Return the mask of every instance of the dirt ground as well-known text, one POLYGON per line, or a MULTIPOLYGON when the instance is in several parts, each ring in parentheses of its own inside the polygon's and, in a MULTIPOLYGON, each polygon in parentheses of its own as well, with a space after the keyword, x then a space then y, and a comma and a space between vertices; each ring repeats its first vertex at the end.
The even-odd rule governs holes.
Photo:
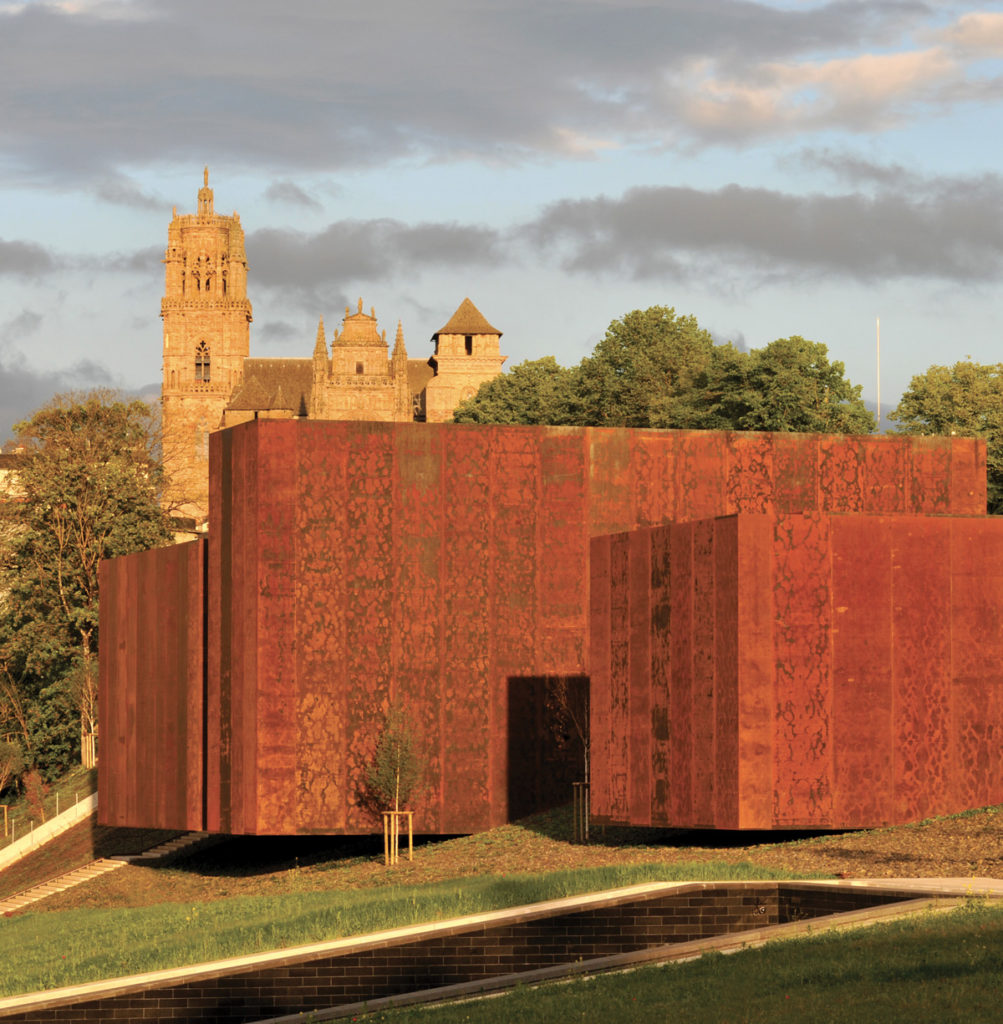
MULTIPOLYGON (((569 814, 558 811, 473 836, 418 841, 414 861, 389 870, 382 863, 382 843, 378 837, 230 838, 166 867, 127 867, 34 905, 32 911, 57 911, 75 907, 141 906, 161 902, 198 902, 250 894, 410 885, 478 875, 502 875, 624 863, 716 861, 749 864, 807 874, 850 877, 1003 877, 1003 808, 991 808, 908 826, 819 836, 595 828, 589 846, 569 843, 569 814)), ((135 840, 124 834, 122 843, 135 840)))

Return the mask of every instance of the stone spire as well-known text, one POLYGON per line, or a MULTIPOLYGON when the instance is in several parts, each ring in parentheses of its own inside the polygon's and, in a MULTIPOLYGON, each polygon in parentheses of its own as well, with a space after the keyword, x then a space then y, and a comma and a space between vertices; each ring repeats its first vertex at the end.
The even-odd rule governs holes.
POLYGON ((396 367, 399 364, 403 364, 406 370, 407 357, 401 321, 398 322, 394 346, 391 359, 392 364, 396 367))
POLYGON ((408 362, 402 326, 399 320, 393 350, 390 362, 390 369, 394 387, 394 420, 398 422, 407 422, 413 420, 413 413, 408 370, 408 362))
POLYGON ((328 352, 326 344, 325 333, 323 318, 321 317, 319 321, 313 355, 313 374, 315 382, 326 379, 328 367, 328 352))

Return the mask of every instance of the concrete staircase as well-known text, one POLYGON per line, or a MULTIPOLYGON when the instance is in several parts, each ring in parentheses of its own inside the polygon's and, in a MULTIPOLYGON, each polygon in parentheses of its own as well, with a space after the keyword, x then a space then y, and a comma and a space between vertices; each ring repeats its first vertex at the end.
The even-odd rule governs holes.
POLYGON ((217 837, 201 832, 185 834, 164 842, 140 854, 115 856, 96 860, 84 866, 58 876, 48 881, 0 900, 0 915, 17 911, 31 904, 110 872, 129 865, 147 865, 166 861, 184 851, 189 851, 200 845, 208 845, 217 841, 217 837))
POLYGON ((219 841, 222 837, 213 836, 205 832, 190 832, 166 841, 139 854, 112 856, 112 860, 129 864, 145 865, 165 862, 183 852, 190 852, 198 847, 211 845, 219 841))
POLYGON ((46 882, 0 900, 0 915, 19 910, 28 905, 97 877, 125 866, 125 862, 102 858, 84 866, 58 876, 46 882))

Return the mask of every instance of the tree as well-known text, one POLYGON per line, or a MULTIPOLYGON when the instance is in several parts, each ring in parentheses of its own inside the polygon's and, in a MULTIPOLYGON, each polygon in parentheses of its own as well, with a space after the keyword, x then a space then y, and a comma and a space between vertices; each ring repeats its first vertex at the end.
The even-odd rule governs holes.
POLYGON ((1003 364, 979 364, 966 359, 949 366, 933 365, 926 372, 913 377, 899 404, 888 416, 899 423, 897 434, 973 437, 985 439, 987 451, 987 465, 988 513, 994 515, 1003 514, 1003 364))
POLYGON ((827 346, 796 336, 778 339, 761 349, 751 351, 741 389, 733 398, 734 429, 747 430, 850 434, 870 434, 875 428, 875 418, 861 400, 861 387, 850 383, 844 376, 845 368, 841 361, 829 362, 827 346))
POLYGON ((0 795, 12 783, 19 778, 25 767, 24 752, 19 742, 12 740, 0 740, 0 795))
POLYGON ((413 723, 408 713, 398 706, 392 706, 386 714, 376 748, 373 760, 366 777, 368 786, 384 808, 399 813, 401 801, 406 802, 419 783, 424 772, 424 759, 420 751, 420 743, 413 723))
POLYGON ((655 306, 645 310, 635 310, 610 324, 603 339, 579 367, 578 392, 581 423, 585 425, 643 427, 652 426, 653 409, 657 406, 659 425, 687 426, 691 419, 700 419, 698 396, 703 377, 713 358, 715 346, 711 335, 700 327, 693 316, 677 315, 672 307, 655 306))
POLYGON ((462 403, 454 413, 454 423, 526 424, 566 424, 575 422, 576 385, 576 371, 563 368, 551 355, 538 360, 525 362, 483 384, 476 395, 462 403))
MULTIPOLYGON (((79 714, 82 761, 90 767, 97 724, 98 567, 100 560, 170 542, 169 524, 159 504, 163 473, 153 452, 152 413, 143 402, 122 400, 109 391, 59 396, 15 428, 25 451, 18 473, 20 497, 0 505, 0 518, 4 523, 5 551, 0 573, 0 659, 3 663, 4 691, 15 686, 21 698, 21 717, 30 720, 26 730, 52 729, 51 713, 69 694, 79 714)), ((28 736, 36 764, 40 754, 36 737, 28 736)))
POLYGON ((796 336, 778 339, 761 349, 745 353, 729 343, 717 344, 692 316, 678 315, 672 307, 657 306, 631 312, 610 324, 603 339, 577 367, 565 371, 550 357, 523 364, 488 383, 456 411, 455 422, 587 425, 695 429, 870 433, 875 428, 874 418, 861 401, 861 388, 847 381, 843 363, 829 360, 827 346, 796 336))
POLYGON ((371 795, 384 810, 383 819, 385 864, 398 864, 401 819, 406 818, 408 831, 408 859, 412 859, 412 812, 401 810, 401 802, 405 803, 419 784, 425 768, 425 760, 421 753, 418 734, 408 713, 397 705, 392 705, 385 717, 372 763, 365 777, 371 795))

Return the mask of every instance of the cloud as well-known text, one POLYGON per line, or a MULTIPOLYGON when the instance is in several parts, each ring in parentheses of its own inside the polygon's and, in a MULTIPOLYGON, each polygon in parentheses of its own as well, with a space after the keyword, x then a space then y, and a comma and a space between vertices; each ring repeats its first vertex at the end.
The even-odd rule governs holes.
POLYGON ((298 327, 286 321, 276 320, 270 320, 261 325, 256 332, 256 338, 267 344, 283 344, 290 341, 297 341, 303 344, 310 339, 309 331, 302 326, 298 327))
POLYGON ((289 181, 276 181, 269 185, 265 193, 265 198, 272 201, 296 205, 316 210, 322 209, 322 204, 298 186, 289 181))
POLYGON ((1003 13, 982 11, 963 15, 953 24, 942 31, 939 36, 944 42, 965 53, 983 57, 1003 55, 1003 13))
POLYGON ((859 193, 794 195, 767 189, 730 186, 712 192, 680 187, 634 188, 621 197, 558 201, 520 231, 523 238, 544 255, 555 251, 568 270, 604 275, 625 274, 639 280, 700 275, 717 281, 736 271, 763 280, 782 274, 787 280, 828 274, 868 281, 899 278, 938 278, 961 282, 997 280, 1003 272, 1003 224, 985 213, 1003 206, 1003 179, 993 175, 977 179, 934 179, 911 196, 890 189, 873 196, 859 193))
POLYGON ((735 142, 759 137, 838 129, 854 132, 874 132, 902 122, 920 107, 939 108, 982 97, 986 86, 985 80, 969 80, 964 66, 944 48, 936 47, 923 50, 883 54, 867 54, 821 62, 765 63, 738 76, 720 74, 715 64, 695 64, 686 82, 679 82, 680 112, 693 131, 707 140, 735 142))
POLYGON ((120 174, 108 174, 95 182, 93 188, 94 193, 98 199, 111 204, 146 210, 165 210, 169 208, 167 203, 142 191, 136 184, 125 176, 120 174))
POLYGON ((32 310, 26 308, 0 326, 0 346, 4 346, 17 343, 25 338, 37 333, 43 321, 42 315, 32 310))
POLYGON ((9 274, 32 278, 38 277, 55 269, 56 262, 52 255, 41 246, 34 243, 15 240, 9 241, 0 238, 0 275, 9 274))
POLYGON ((390 219, 367 221, 338 221, 316 234, 276 229, 262 229, 247 237, 247 248, 253 262, 256 285, 308 292, 333 282, 386 280, 403 273, 415 274, 425 267, 497 266, 504 261, 500 233, 484 226, 435 223, 409 225, 390 219))
POLYGON ((78 261, 81 265, 100 270, 110 270, 120 272, 148 274, 157 272, 161 272, 161 266, 164 256, 164 246, 150 246, 130 252, 113 254, 109 256, 80 258, 78 261))
MULTIPOLYGON (((280 18, 265 0, 145 0, 131 4, 30 4, 6 8, 0 33, 0 65, 18 86, 0 110, 0 129, 10 166, 44 184, 94 184, 111 201, 145 206, 156 200, 130 184, 112 180, 116 168, 174 161, 250 165, 281 172, 379 166, 393 159, 515 161, 547 155, 582 157, 611 146, 745 139, 763 133, 841 126, 857 130, 882 122, 911 96, 924 102, 963 100, 964 71, 978 26, 959 20, 955 41, 921 49, 914 38, 932 18, 928 5, 908 0, 841 0, 790 9, 742 0, 677 0, 657 5, 624 0, 513 0, 503 5, 494 0, 430 0, 418 6, 387 0, 346 7, 286 0, 280 18), (875 51, 859 60, 828 58, 849 49, 875 51), (880 100, 872 117, 861 107, 868 97, 880 100)), ((302 203, 306 193, 280 178, 272 198, 302 203)))
POLYGON ((106 367, 89 360, 84 360, 64 369, 51 371, 30 368, 22 354, 0 359, 0 441, 12 437, 14 424, 26 418, 58 393, 104 387, 114 388, 116 384, 106 367))

